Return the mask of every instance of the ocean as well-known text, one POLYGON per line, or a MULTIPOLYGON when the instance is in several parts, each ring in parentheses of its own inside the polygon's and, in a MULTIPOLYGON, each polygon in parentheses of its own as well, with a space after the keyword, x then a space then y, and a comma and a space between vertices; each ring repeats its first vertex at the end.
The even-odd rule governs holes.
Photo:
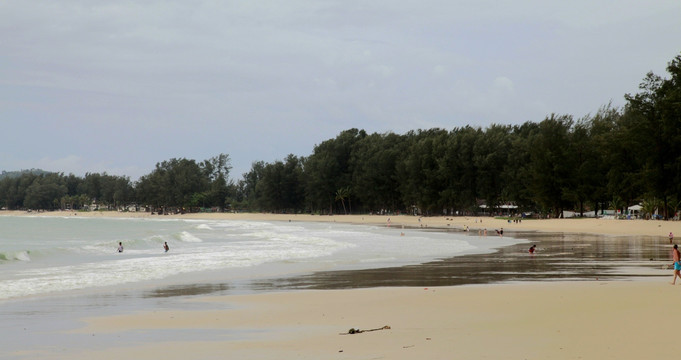
POLYGON ((16 300, 57 295, 91 294, 101 291, 147 289, 200 282, 242 284, 259 279, 333 270, 352 270, 391 267, 416 264, 463 255, 490 252, 494 249, 525 241, 517 238, 481 237, 476 233, 427 231, 416 229, 334 223, 161 219, 27 216, 23 217, 1 216, 0 224, 0 300, 16 300), (120 254, 117 250, 120 241, 125 250, 120 254), (167 242, 171 250, 165 252, 162 245, 167 242))

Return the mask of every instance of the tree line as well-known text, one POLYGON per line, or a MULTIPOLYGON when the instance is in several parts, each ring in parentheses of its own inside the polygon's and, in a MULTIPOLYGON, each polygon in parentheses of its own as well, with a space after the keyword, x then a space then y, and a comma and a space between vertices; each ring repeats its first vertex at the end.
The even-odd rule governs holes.
POLYGON ((0 204, 9 209, 77 209, 94 201, 111 208, 134 203, 148 208, 193 211, 209 207, 217 209, 321 214, 397 212, 425 214, 476 214, 484 208, 489 212, 508 204, 516 205, 519 210, 559 216, 565 209, 580 212, 623 208, 640 202, 648 214, 657 212, 668 218, 674 215, 681 205, 681 54, 667 64, 668 79, 648 72, 640 85, 638 94, 625 94, 626 103, 622 109, 605 104, 596 113, 577 118, 567 114, 551 114, 541 121, 512 125, 495 124, 485 128, 466 126, 448 130, 439 128, 414 130, 404 134, 386 133, 369 133, 359 129, 349 129, 316 145, 308 157, 289 155, 284 159, 268 163, 258 160, 239 181, 229 180, 230 160, 225 153, 201 162, 187 159, 172 159, 158 163, 153 171, 133 183, 129 178, 104 174, 87 174, 83 177, 51 173, 28 173, 0 179, 0 204))
POLYGON ((82 209, 128 209, 164 212, 173 211, 195 211, 202 208, 215 208, 222 211, 234 185, 227 182, 230 167, 228 154, 221 154, 202 162, 185 159, 173 159, 157 163, 154 170, 133 183, 129 177, 95 173, 88 173, 84 177, 39 171, 26 171, 10 173, 0 179, 0 203, 4 209, 50 210, 61 209, 77 210, 82 209))
POLYGON ((518 205, 518 210, 558 216, 565 210, 573 210, 581 214, 589 210, 622 209, 641 202, 645 212, 651 214, 657 212, 667 218, 674 215, 681 205, 681 55, 668 62, 668 80, 649 72, 640 84, 638 93, 625 95, 626 105, 620 109, 605 104, 595 114, 576 119, 571 115, 551 114, 539 123, 529 121, 519 125, 493 125, 485 129, 468 126, 448 130, 432 129, 411 131, 405 134, 367 134, 364 130, 350 129, 315 146, 312 154, 304 158, 289 155, 285 160, 272 163, 255 162, 240 184, 241 195, 249 206, 255 209, 277 212, 313 211, 319 213, 400 211, 410 213, 430 214, 479 213, 483 207, 492 212, 506 204, 518 205))

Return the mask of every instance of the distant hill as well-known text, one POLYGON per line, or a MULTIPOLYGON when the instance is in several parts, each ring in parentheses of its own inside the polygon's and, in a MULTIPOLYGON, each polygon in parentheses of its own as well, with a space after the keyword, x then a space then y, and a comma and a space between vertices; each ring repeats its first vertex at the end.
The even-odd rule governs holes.
POLYGON ((9 171, 5 171, 3 170, 0 174, 0 180, 4 179, 5 178, 14 178, 22 176, 24 174, 31 174, 38 175, 49 174, 50 172, 39 169, 29 169, 31 170, 9 171))

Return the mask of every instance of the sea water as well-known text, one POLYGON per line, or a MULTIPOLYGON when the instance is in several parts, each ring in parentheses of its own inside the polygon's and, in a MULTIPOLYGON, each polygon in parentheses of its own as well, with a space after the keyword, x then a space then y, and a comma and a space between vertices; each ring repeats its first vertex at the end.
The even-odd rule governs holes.
POLYGON ((300 222, 117 218, 80 217, 76 216, 54 217, 39 216, 29 217, 0 216, 0 300, 40 297, 123 287, 129 289, 178 283, 243 281, 261 278, 328 270, 350 270, 415 264, 467 254, 488 252, 495 248, 516 243, 523 240, 495 236, 483 237, 464 232, 438 232, 394 227, 315 222, 300 222), (124 252, 117 252, 119 242, 123 244, 124 252), (171 250, 165 252, 162 245, 167 242, 171 250))

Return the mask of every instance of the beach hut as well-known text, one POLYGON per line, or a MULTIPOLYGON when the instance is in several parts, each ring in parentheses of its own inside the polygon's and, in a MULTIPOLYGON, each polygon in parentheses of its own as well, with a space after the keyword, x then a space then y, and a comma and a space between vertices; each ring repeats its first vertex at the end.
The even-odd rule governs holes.
POLYGON ((518 207, 517 205, 509 204, 504 204, 500 206, 501 210, 510 216, 512 212, 516 212, 516 211, 518 207))
POLYGON ((628 212, 628 216, 629 215, 637 217, 639 216, 641 211, 643 207, 642 206, 637 204, 637 205, 630 206, 627 208, 628 212))

